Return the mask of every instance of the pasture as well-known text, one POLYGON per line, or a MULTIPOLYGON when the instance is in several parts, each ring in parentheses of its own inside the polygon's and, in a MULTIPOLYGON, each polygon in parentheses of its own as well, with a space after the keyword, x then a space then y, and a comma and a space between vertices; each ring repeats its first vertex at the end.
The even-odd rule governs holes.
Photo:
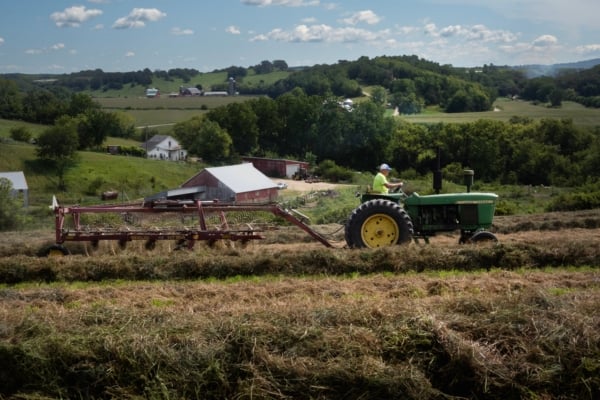
POLYGON ((552 119, 561 119, 565 118, 573 120, 575 125, 585 127, 596 127, 600 126, 600 109, 587 108, 577 103, 571 102, 563 102, 562 106, 558 108, 552 108, 545 105, 535 105, 529 102, 518 100, 512 100, 500 98, 495 101, 493 111, 470 113, 443 113, 436 110, 429 109, 420 114, 412 115, 402 115, 398 117, 408 122, 432 124, 435 123, 466 123, 473 122, 480 119, 487 119, 507 122, 513 117, 537 119, 547 118, 552 119))
POLYGON ((162 133, 167 133, 175 123, 187 120, 199 114, 205 113, 209 110, 235 102, 243 102, 256 97, 252 96, 205 96, 183 97, 173 97, 163 96, 156 98, 147 98, 143 96, 134 97, 94 98, 102 107, 105 111, 119 111, 124 112, 130 115, 134 118, 136 128, 141 129, 147 127, 162 133))

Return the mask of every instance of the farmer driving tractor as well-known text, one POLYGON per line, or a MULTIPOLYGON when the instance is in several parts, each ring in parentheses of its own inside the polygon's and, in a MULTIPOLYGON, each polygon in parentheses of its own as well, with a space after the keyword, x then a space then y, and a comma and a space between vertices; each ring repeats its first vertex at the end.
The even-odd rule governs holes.
POLYGON ((392 169, 388 164, 384 163, 379 167, 379 171, 375 176, 372 187, 372 192, 374 193, 387 194, 389 191, 389 189, 394 189, 403 187, 403 182, 395 183, 390 183, 387 178, 387 177, 392 169))

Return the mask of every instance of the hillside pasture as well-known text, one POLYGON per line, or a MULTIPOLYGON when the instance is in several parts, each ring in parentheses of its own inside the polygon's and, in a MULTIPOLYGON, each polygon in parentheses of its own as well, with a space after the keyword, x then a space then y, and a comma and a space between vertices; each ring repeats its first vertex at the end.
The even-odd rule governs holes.
MULTIPOLYGON (((126 85, 119 89, 104 89, 89 91, 89 94, 97 98, 135 97, 144 96, 147 87, 152 87, 157 88, 161 91, 161 95, 166 96, 172 92, 178 93, 180 87, 192 87, 201 86, 204 90, 209 91, 218 85, 222 85, 226 83, 229 75, 224 71, 219 72, 213 72, 201 73, 193 77, 186 82, 179 78, 175 78, 167 79, 155 77, 150 85, 145 86, 139 85, 126 85)), ((271 85, 277 81, 285 78, 291 74, 291 72, 283 71, 277 71, 265 74, 255 74, 253 70, 249 68, 248 73, 245 77, 237 78, 238 83, 250 86, 271 85)))
POLYGON ((132 97, 95 98, 105 111, 122 111, 132 116, 135 120, 135 124, 136 128, 141 129, 147 127, 162 133, 168 133, 172 125, 178 122, 186 121, 195 116, 206 112, 209 110, 235 102, 243 102, 256 97, 250 96, 213 96, 169 97, 164 95, 156 98, 147 98, 142 96, 132 97))
POLYGON ((24 127, 30 132, 32 137, 35 138, 47 128, 45 125, 35 124, 22 121, 17 121, 2 119, 0 119, 0 138, 10 138, 10 132, 12 128, 20 127, 24 127))
POLYGON ((424 123, 428 124, 439 123, 468 123, 483 119, 495 120, 507 122, 513 117, 537 119, 547 118, 552 119, 561 119, 565 118, 573 120, 575 125, 586 127, 593 127, 600 126, 600 109, 587 108, 577 103, 571 102, 563 102, 563 106, 556 108, 552 108, 545 105, 535 105, 529 102, 518 100, 512 100, 501 98, 494 103, 494 111, 466 113, 445 113, 434 110, 425 110, 423 113, 414 115, 402 115, 397 117, 406 121, 414 123, 424 123))

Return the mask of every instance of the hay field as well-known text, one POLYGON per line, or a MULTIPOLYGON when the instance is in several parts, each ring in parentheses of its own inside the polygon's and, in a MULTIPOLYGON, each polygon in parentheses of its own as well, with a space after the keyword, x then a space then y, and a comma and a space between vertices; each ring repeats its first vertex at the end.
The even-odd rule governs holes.
POLYGON ((88 257, 83 247, 75 248, 73 257, 53 259, 35 257, 37 248, 52 239, 52 232, 1 233, 0 242, 0 363, 13 366, 0 372, 0 398, 38 399, 65 398, 187 399, 191 398, 348 399, 595 399, 600 395, 600 270, 600 210, 573 213, 555 213, 497 218, 494 228, 501 242, 495 246, 458 246, 458 235, 437 235, 428 246, 423 243, 378 250, 345 250, 337 226, 314 227, 330 236, 336 245, 329 250, 298 229, 285 227, 268 233, 266 239, 243 246, 237 243, 199 244, 191 251, 174 251, 165 243, 149 253, 134 245, 122 250, 106 243, 88 257))

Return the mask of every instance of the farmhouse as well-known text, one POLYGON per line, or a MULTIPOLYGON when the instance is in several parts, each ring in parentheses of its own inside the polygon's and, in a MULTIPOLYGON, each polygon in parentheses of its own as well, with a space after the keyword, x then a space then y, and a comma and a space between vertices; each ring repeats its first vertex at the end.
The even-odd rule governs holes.
POLYGON ((177 140, 170 136, 164 135, 155 135, 149 140, 143 143, 141 146, 145 151, 148 158, 153 158, 162 160, 181 161, 186 159, 187 155, 187 151, 181 147, 177 140))
POLYGON ((202 193, 201 198, 205 200, 212 200, 214 199, 225 202, 234 202, 237 204, 262 204, 276 202, 278 194, 277 186, 273 181, 258 170, 250 163, 243 163, 235 165, 219 167, 206 168, 181 185, 181 188, 197 188, 197 191, 202 193))
POLYGON ((23 206, 26 207, 28 206, 28 186, 23 171, 16 171, 14 172, 0 172, 0 178, 4 178, 11 182, 12 186, 11 193, 12 197, 16 197, 23 196, 23 206))
POLYGON ((307 171, 309 166, 309 162, 298 161, 294 160, 251 157, 242 157, 242 160, 251 163, 260 171, 268 176, 277 177, 284 177, 291 178, 296 174, 301 172, 301 170, 307 171))

